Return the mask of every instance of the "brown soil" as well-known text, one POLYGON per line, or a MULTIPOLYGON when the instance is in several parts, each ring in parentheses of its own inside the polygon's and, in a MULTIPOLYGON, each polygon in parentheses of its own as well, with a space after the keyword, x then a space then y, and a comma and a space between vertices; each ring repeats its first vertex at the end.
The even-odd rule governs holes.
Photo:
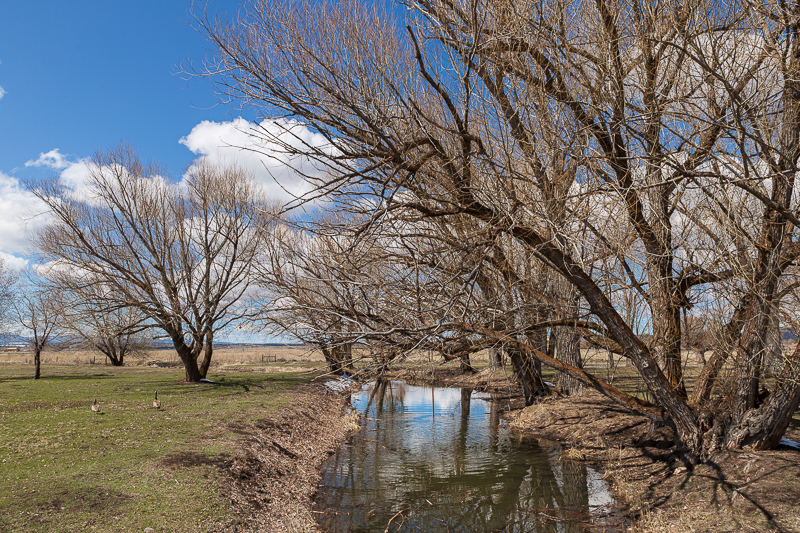
MULTIPOLYGON (((800 532, 800 451, 786 448, 765 452, 726 452, 701 465, 688 470, 673 445, 673 433, 667 428, 654 428, 646 419, 627 413, 596 392, 588 391, 576 398, 549 398, 538 404, 511 413, 508 417, 512 429, 560 442, 565 446, 565 457, 593 462, 603 471, 620 503, 625 506, 634 522, 633 530, 643 532, 714 532, 765 531, 800 532)), ((786 438, 800 441, 800 430, 787 432, 786 438)))
POLYGON ((229 485, 232 504, 239 518, 235 532, 313 532, 319 530, 311 511, 312 499, 321 478, 320 470, 323 463, 345 439, 352 426, 348 427, 344 417, 346 401, 344 395, 328 394, 322 385, 310 383, 298 386, 293 391, 293 402, 264 417, 246 424, 239 422, 231 425, 231 429, 243 437, 233 456, 218 465, 229 485))

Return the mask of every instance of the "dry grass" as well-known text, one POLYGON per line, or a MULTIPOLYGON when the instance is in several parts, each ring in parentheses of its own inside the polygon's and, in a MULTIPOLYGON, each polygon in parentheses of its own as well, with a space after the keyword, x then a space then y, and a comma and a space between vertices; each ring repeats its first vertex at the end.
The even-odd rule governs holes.
MULTIPOLYGON (((218 368, 239 365, 253 365, 287 363, 287 362, 305 364, 316 366, 325 362, 321 352, 311 347, 297 346, 223 346, 215 348, 211 368, 218 368)), ((91 350, 49 350, 42 353, 42 365, 91 365, 110 366, 103 353, 91 350)), ((127 358, 125 362, 129 367, 146 366, 149 362, 158 361, 169 367, 180 367, 181 363, 175 351, 171 349, 150 350, 142 354, 127 358)), ((28 351, 19 352, 0 352, 0 363, 33 364, 33 353, 28 351)))
POLYGON ((352 409, 348 409, 346 413, 343 418, 343 423, 345 427, 348 431, 358 431, 361 427, 361 419, 359 414, 356 410, 352 409))
POLYGON ((572 447, 565 450, 562 455, 566 458, 571 460, 575 460, 582 461, 587 459, 587 450, 584 448, 572 447))

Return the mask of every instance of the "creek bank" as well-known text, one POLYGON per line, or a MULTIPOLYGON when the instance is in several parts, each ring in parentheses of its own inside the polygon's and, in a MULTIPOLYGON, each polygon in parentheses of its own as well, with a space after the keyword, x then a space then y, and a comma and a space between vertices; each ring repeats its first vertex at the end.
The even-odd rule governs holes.
POLYGON ((230 489, 231 502, 238 516, 237 531, 242 533, 267 531, 272 532, 314 532, 319 530, 312 512, 312 500, 321 477, 321 466, 339 447, 355 427, 347 412, 347 396, 331 393, 320 383, 308 383, 293 387, 291 403, 248 424, 238 423, 232 428, 243 437, 237 453, 225 465, 224 474, 230 489))
MULTIPOLYGON (((527 408, 518 389, 502 370, 467 374, 446 370, 431 371, 410 369, 393 373, 391 378, 442 386, 471 387, 490 393, 510 410, 505 417, 512 430, 559 443, 563 446, 565 458, 590 462, 610 484, 614 497, 624 506, 633 525, 632 531, 643 533, 765 531, 800 532, 800 514, 796 511, 800 497, 800 451, 787 446, 764 452, 726 451, 691 470, 687 469, 676 452, 673 432, 668 428, 653 428, 647 419, 631 414, 595 391, 587 390, 579 397, 549 397, 527 408)), ((800 431, 796 424, 787 431, 785 438, 800 443, 800 431)))
MULTIPOLYGON (((513 430, 557 441, 564 445, 566 458, 589 461, 603 472, 617 500, 624 505, 634 523, 633 531, 652 533, 684 531, 710 532, 735 531, 800 531, 800 516, 797 512, 797 504, 800 500, 800 451, 786 447, 764 452, 727 451, 690 470, 685 467, 673 444, 674 433, 668 428, 652 429, 648 419, 630 414, 595 391, 585 391, 582 396, 570 398, 546 398, 541 403, 511 412, 507 418, 513 430)), ((797 441, 800 431, 790 429, 785 437, 797 441)))

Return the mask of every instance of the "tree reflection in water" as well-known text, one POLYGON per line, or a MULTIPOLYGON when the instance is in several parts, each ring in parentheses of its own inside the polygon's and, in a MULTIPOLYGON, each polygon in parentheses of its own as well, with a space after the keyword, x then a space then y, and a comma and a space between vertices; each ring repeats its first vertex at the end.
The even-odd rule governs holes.
MULTIPOLYGON (((542 448, 536 440, 515 438, 501 422, 499 404, 477 397, 468 389, 419 387, 399 382, 380 381, 369 385, 353 396, 353 406, 364 415, 365 427, 332 457, 325 470, 317 501, 318 521, 334 533, 384 531, 391 520, 389 531, 462 532, 482 531, 571 533, 585 531, 599 515, 599 507, 612 504, 601 479, 583 464, 559 460, 558 450, 542 448)), ((607 531, 619 530, 607 517, 601 526, 607 531)))

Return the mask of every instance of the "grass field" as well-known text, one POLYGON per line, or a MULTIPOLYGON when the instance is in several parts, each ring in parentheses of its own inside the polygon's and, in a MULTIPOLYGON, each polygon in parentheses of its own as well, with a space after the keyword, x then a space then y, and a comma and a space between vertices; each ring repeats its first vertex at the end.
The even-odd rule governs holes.
MULTIPOLYGON (((243 437, 239 428, 270 413, 283 412, 299 398, 292 388, 312 379, 311 368, 325 368, 321 353, 301 347, 227 347, 216 350, 209 377, 220 384, 182 384, 183 370, 173 351, 159 350, 128 360, 129 368, 104 365, 99 355, 86 352, 46 352, 42 367, 42 379, 33 381, 29 353, 0 354, 0 391, 0 532, 99 531, 141 531, 202 532, 231 531, 250 510, 233 503, 220 467, 238 456, 243 437), (158 391, 163 409, 152 408, 154 390, 158 391), (95 397, 102 408, 99 416, 90 410, 95 397), (156 359, 167 365, 167 369, 145 366, 156 359)), ((584 352, 586 365, 627 392, 643 394, 641 381, 633 367, 621 363, 611 367, 605 353, 584 352)), ((420 352, 407 361, 392 365, 397 369, 420 367, 460 376, 458 360, 447 363, 420 352)), ((798 410, 787 435, 797 439, 800 429, 800 414, 798 410)), ((472 358, 473 367, 484 370, 489 364, 485 353, 472 358)), ((685 368, 690 389, 698 366, 692 361, 685 368)), ((542 369, 545 380, 555 379, 554 371, 542 369)))
POLYGON ((290 373, 223 372, 212 376, 220 385, 182 385, 183 370, 168 368, 55 365, 44 363, 42 380, 31 380, 29 364, 0 364, 0 532, 23 531, 143 531, 149 527, 156 531, 186 532, 227 530, 237 522, 237 514, 217 478, 220 470, 214 465, 229 459, 240 436, 230 429, 238 421, 249 421, 281 407, 292 399, 291 387, 311 378, 306 374, 290 373), (162 409, 152 408, 154 390, 162 402, 162 409), (95 398, 101 406, 101 414, 92 413, 90 406, 95 398), (188 461, 194 463, 192 468, 181 467, 188 461))

